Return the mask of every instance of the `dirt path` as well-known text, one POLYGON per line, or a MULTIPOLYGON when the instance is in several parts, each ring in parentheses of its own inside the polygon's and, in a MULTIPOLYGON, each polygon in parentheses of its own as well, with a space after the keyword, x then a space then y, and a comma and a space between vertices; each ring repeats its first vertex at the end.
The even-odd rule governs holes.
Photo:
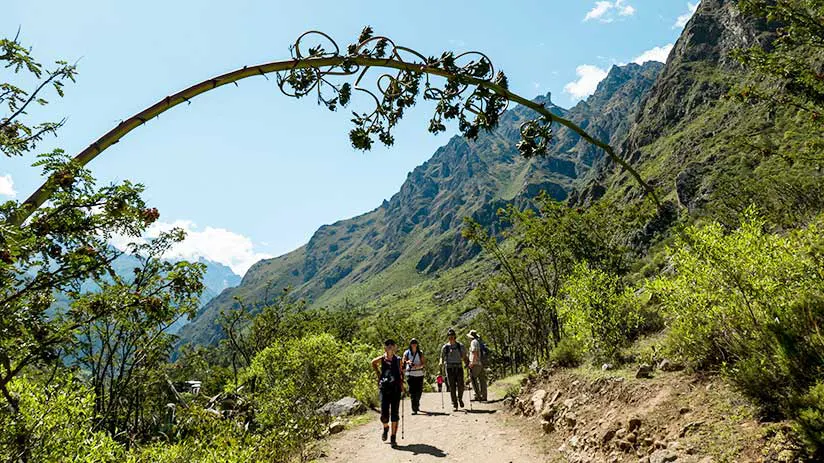
MULTIPOLYGON (((453 412, 449 403, 449 396, 445 393, 445 407, 441 409, 441 395, 437 393, 427 393, 422 396, 421 409, 429 413, 411 414, 408 397, 405 406, 405 437, 402 441, 399 434, 398 448, 394 448, 380 440, 380 425, 377 413, 369 412, 374 419, 368 423, 335 436, 328 442, 322 462, 436 462, 506 463, 510 462, 527 463, 548 461, 547 457, 540 454, 535 443, 516 426, 507 423, 507 417, 499 402, 481 403, 472 402, 472 411, 468 408, 470 404, 466 401, 467 409, 453 412)), ((464 400, 468 400, 468 390, 464 400)))

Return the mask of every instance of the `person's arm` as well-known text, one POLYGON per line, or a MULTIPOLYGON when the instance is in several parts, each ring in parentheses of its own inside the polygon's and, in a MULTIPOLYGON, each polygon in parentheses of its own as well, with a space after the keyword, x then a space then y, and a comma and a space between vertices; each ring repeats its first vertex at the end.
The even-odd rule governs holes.
POLYGON ((381 376, 380 373, 379 366, 382 359, 382 357, 378 357, 374 359, 373 359, 371 363, 372 367, 375 372, 378 379, 379 381, 381 376))
POLYGON ((469 366, 469 360, 466 349, 462 347, 461 351, 464 363, 468 366, 469 366))
POLYGON ((420 354, 419 356, 421 363, 420 367, 417 369, 424 369, 426 362, 426 360, 423 354, 420 354))
POLYGON ((442 368, 444 364, 444 348, 442 347, 440 352, 439 363, 439 364, 442 368))

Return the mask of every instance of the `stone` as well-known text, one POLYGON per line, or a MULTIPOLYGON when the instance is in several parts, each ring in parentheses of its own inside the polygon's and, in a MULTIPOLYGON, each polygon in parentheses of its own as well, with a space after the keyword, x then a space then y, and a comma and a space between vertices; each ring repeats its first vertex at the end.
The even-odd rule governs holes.
POLYGON ((547 395, 547 390, 539 389, 534 392, 531 398, 532 409, 535 413, 539 413, 543 410, 544 404, 544 400, 547 395))
POLYGON ((645 446, 649 447, 654 445, 655 441, 651 438, 650 437, 646 437, 642 439, 641 443, 645 446))
POLYGON ((599 439, 600 440, 602 444, 606 444, 614 438, 617 430, 614 428, 609 428, 601 432, 599 439))
POLYGON ((541 412, 541 417, 543 420, 550 421, 554 420, 558 410, 556 405, 552 403, 547 403, 544 408, 541 412))
POLYGON ((644 456, 644 457, 639 458, 638 463, 649 463, 650 461, 649 457, 648 456, 644 456))
POLYGON ((659 363, 658 367, 661 371, 670 372, 678 371, 683 370, 683 366, 680 364, 671 361, 665 358, 659 363))
POLYGON ((580 444, 578 435, 573 435, 568 441, 569 446, 572 448, 578 448, 580 444))
POLYGON ((563 404, 566 409, 572 409, 575 405, 575 399, 573 398, 571 398, 564 401, 563 404))
POLYGON ((642 420, 638 417, 633 417, 629 419, 629 420, 627 428, 630 432, 634 431, 640 428, 642 423, 642 420))
POLYGON ((614 369, 614 365, 611 363, 604 363, 601 368, 602 368, 603 371, 609 371, 614 369))
POLYGON ((337 420, 335 421, 329 425, 329 433, 332 434, 337 434, 345 430, 345 425, 342 421, 337 420))
POLYGON ((365 412, 365 406, 356 399, 351 397, 345 397, 337 401, 327 403, 316 411, 318 414, 336 417, 349 416, 365 412))
POLYGON ((670 450, 662 449, 661 450, 657 450, 650 455, 649 459, 650 463, 667 463, 672 462, 677 460, 678 458, 677 454, 670 450))
POLYGON ((630 434, 626 436, 626 440, 631 443, 634 444, 637 442, 637 435, 633 433, 630 434))
POLYGON ((548 434, 553 432, 555 430, 554 425, 551 421, 545 420, 544 419, 541 423, 541 427, 544 433, 548 434))
POLYGON ((652 378, 652 366, 648 364, 641 364, 638 369, 636 373, 636 378, 639 379, 647 378, 652 378))
POLYGON ((682 438, 692 431, 694 431, 705 423, 705 421, 701 420, 700 421, 696 421, 688 423, 682 427, 679 433, 679 437, 682 438))
POLYGON ((571 412, 569 412, 564 415, 563 419, 566 426, 570 428, 574 428, 577 422, 577 418, 575 414, 571 412))
POLYGON ((618 440, 616 444, 619 449, 626 452, 630 451, 632 448, 632 444, 629 442, 625 440, 618 440))
POLYGON ((692 410, 688 407, 683 407, 679 409, 679 414, 683 415, 691 412, 692 410))

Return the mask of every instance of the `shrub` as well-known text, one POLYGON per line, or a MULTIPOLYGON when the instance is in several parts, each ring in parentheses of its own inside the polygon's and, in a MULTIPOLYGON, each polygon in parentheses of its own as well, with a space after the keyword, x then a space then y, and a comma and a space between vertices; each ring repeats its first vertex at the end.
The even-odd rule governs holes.
POLYGON ((565 337, 553 348, 550 354, 550 361, 562 367, 575 367, 581 364, 583 355, 581 346, 577 340, 571 337, 565 337))
MULTIPOLYGON (((758 402, 768 414, 779 416, 794 416, 799 403, 815 402, 821 391, 814 386, 824 379, 824 341, 817 328, 824 323, 824 239, 820 222, 786 235, 765 233, 763 220, 749 210, 739 229, 727 234, 718 223, 688 229, 671 253, 672 275, 662 277, 652 285, 665 310, 669 326, 668 350, 705 369, 719 369, 730 377, 734 385, 758 402)), ((815 433, 815 407, 808 407, 800 423, 810 423, 815 433)))
POLYGON ((94 394, 70 375, 60 375, 45 385, 23 375, 11 381, 10 391, 19 398, 20 414, 12 415, 5 409, 0 409, 0 461, 22 461, 41 462, 64 461, 113 462, 121 458, 122 448, 104 432, 94 431, 94 394))
POLYGON ((329 334, 319 334, 281 341, 277 341, 257 355, 244 375, 247 383, 254 381, 256 387, 257 421, 265 432, 275 433, 278 439, 277 444, 286 453, 293 454, 302 451, 304 443, 316 437, 322 429, 323 420, 314 412, 326 403, 356 393, 364 400, 370 402, 368 383, 374 388, 374 379, 370 373, 368 349, 365 345, 341 342, 329 334))
POLYGON ((575 340, 584 353, 592 355, 599 360, 613 360, 620 349, 636 336, 642 323, 639 301, 630 288, 624 287, 618 277, 607 273, 602 270, 589 268, 585 262, 576 266, 573 273, 564 286, 560 311, 567 335, 575 340))

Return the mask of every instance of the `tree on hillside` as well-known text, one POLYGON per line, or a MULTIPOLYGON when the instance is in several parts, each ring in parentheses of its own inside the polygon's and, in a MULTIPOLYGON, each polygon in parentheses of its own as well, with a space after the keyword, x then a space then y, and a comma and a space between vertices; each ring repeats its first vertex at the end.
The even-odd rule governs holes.
POLYGON ((735 93, 741 100, 756 102, 762 101, 797 112, 795 126, 783 134, 795 152, 782 154, 793 160, 824 161, 824 0, 740 0, 741 11, 778 26, 776 39, 767 47, 757 46, 738 52, 737 57, 748 68, 756 72, 756 81, 736 88, 735 93))
MULTIPOLYGON (((136 249, 143 265, 127 278, 116 274, 111 263, 123 253, 109 245, 114 236, 138 238, 160 217, 156 209, 148 207, 141 198, 143 187, 129 182, 98 187, 90 172, 58 150, 39 155, 34 165, 42 169, 52 193, 49 201, 20 224, 12 223, 27 207, 13 200, 0 204, 0 380, 0 460, 27 461, 37 443, 34 427, 42 428, 51 406, 45 403, 33 404, 35 400, 52 400, 53 394, 38 395, 20 394, 21 387, 41 387, 50 392, 58 379, 63 382, 80 379, 67 370, 66 358, 84 364, 95 377, 96 400, 132 404, 125 416, 138 425, 144 417, 134 412, 135 397, 145 400, 144 390, 133 390, 128 398, 119 393, 135 385, 131 373, 146 371, 147 364, 165 356, 145 336, 163 337, 161 330, 182 313, 192 313, 201 288, 202 265, 161 263, 159 253, 184 237, 178 230, 136 249), (69 300, 68 306, 55 304, 58 293, 69 300), (101 290, 89 295, 83 288, 92 284, 101 290), (42 411, 45 416, 32 416, 34 410, 42 411), (85 332, 87 343, 80 340, 85 332)), ((29 154, 46 135, 56 133, 63 122, 33 122, 29 116, 31 105, 47 105, 44 96, 50 87, 61 96, 64 82, 74 80, 75 67, 59 61, 54 70, 45 70, 17 40, 0 40, 0 61, 19 81, 34 82, 29 90, 11 81, 0 83, 0 101, 7 113, 0 119, 0 150, 9 157, 29 154)))
POLYGON ((481 303, 486 310, 487 321, 497 328, 492 331, 506 337, 494 343, 513 360, 547 359, 551 349, 559 343, 563 335, 563 323, 559 312, 561 291, 578 262, 586 261, 593 267, 614 275, 625 271, 628 264, 626 249, 619 240, 619 224, 616 216, 604 213, 604 205, 597 205, 585 211, 570 209, 544 197, 539 200, 539 210, 526 209, 522 211, 512 206, 499 212, 501 222, 512 227, 501 237, 489 234, 483 226, 469 219, 463 231, 464 237, 477 244, 494 259, 500 269, 484 286, 479 293, 481 303))

